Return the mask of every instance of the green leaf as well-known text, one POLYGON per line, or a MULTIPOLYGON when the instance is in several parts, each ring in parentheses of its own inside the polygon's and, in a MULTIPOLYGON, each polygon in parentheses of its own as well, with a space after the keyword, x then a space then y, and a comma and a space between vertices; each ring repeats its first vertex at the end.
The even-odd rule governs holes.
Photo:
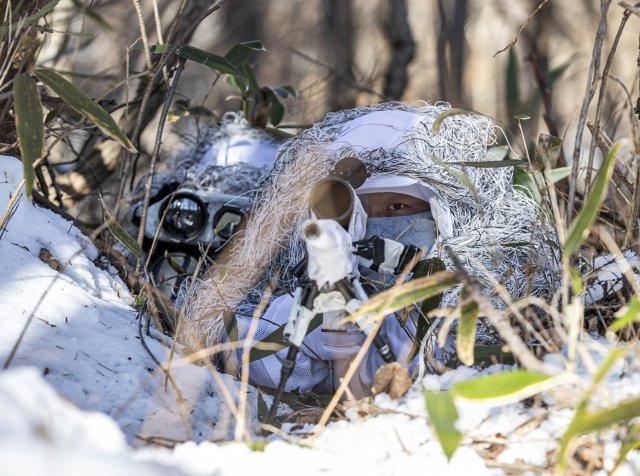
POLYGON ((464 365, 473 365, 474 361, 474 353, 476 330, 476 325, 478 313, 478 303, 470 298, 469 293, 463 288, 461 295, 460 316, 458 322, 456 345, 457 356, 464 365))
POLYGON ((624 308, 617 312, 615 321, 610 326, 608 330, 611 332, 616 332, 626 327, 634 322, 640 322, 640 296, 634 295, 624 308))
MULTIPOLYGON (((424 300, 420 306, 420 310, 416 327, 415 341, 412 346, 412 348, 407 357, 407 364, 410 363, 417 354, 419 350, 419 346, 433 322, 427 316, 429 312, 438 308, 442 298, 442 292, 424 300)), ((413 280, 432 275, 438 272, 447 270, 444 262, 438 258, 434 257, 421 260, 414 268, 412 278, 413 280)))
POLYGON ((246 90, 249 94, 257 97, 261 96, 261 89, 258 83, 254 73, 253 68, 246 62, 241 65, 242 77, 246 84, 246 90))
POLYGON ((35 175, 33 163, 44 155, 44 139, 43 110, 36 84, 27 74, 19 74, 15 76, 13 88, 15 118, 26 187, 26 196, 31 200, 35 175))
POLYGON ((573 63, 573 59, 568 60, 568 61, 549 71, 547 75, 547 82, 550 86, 554 85, 556 81, 560 79, 569 66, 573 63))
POLYGON ((103 209, 106 220, 108 224, 108 228, 115 238, 132 253, 139 259, 142 255, 142 251, 140 246, 134 238, 128 233, 117 223, 103 203, 103 209))
POLYGON ((167 261, 171 267, 174 271, 179 274, 184 275, 186 274, 186 272, 183 268, 173 257, 167 250, 164 251, 164 256, 167 261))
POLYGON ((492 160, 490 161, 475 161, 453 162, 448 162, 448 165, 454 165, 471 167, 480 168, 493 168, 510 167, 517 166, 528 165, 528 160, 492 160))
MULTIPOLYGON (((37 24, 39 20, 48 14, 56 7, 60 0, 52 0, 46 4, 41 8, 37 11, 31 15, 27 16, 24 20, 16 22, 11 25, 11 30, 15 33, 20 29, 29 27, 37 24)), ((0 35, 7 33, 9 29, 8 23, 4 23, 0 28, 0 35)))
POLYGON ((504 397, 518 397, 525 398, 531 395, 539 392, 540 384, 547 382, 552 377, 539 373, 522 370, 514 370, 516 371, 503 372, 484 376, 477 378, 464 381, 457 384, 451 390, 455 396, 472 400, 486 400, 504 397))
POLYGON ((365 302, 357 312, 352 315, 354 320, 362 319, 369 314, 378 313, 389 314, 405 308, 416 303, 440 294, 445 290, 457 284, 458 280, 455 273, 451 271, 442 271, 433 275, 422 278, 409 281, 401 285, 393 287, 375 295, 369 301, 365 302))
POLYGON ((270 108, 270 120, 271 124, 275 127, 282 121, 284 114, 285 110, 283 105, 279 102, 275 96, 272 96, 272 100, 269 102, 270 108))
POLYGON ((621 448, 617 459, 614 466, 609 474, 616 474, 616 471, 621 464, 627 459, 629 452, 640 449, 640 439, 635 440, 629 441, 624 442, 621 448))
POLYGON ((252 51, 266 51, 266 49, 261 41, 256 40, 252 41, 248 41, 239 43, 233 46, 224 56, 226 60, 238 68, 248 57, 252 51))
POLYGON ((579 270, 573 267, 569 267, 569 272, 572 285, 573 292, 576 294, 581 294, 584 292, 585 288, 582 275, 579 270))
POLYGON ((115 140, 128 150, 136 153, 136 149, 124 133, 117 125, 111 116, 99 105, 80 90, 57 73, 51 70, 42 68, 34 70, 34 74, 47 86, 51 89, 70 107, 93 123, 104 133, 111 138, 115 140))
POLYGON ((494 146, 488 149, 486 159, 490 161, 500 161, 505 160, 507 156, 509 151, 509 146, 505 145, 499 146, 494 146))
POLYGON ((586 237, 588 236, 590 227, 595 220, 600 210, 600 207, 607 193, 607 189, 610 182, 620 143, 614 143, 604 161, 594 181, 590 192, 581 210, 570 226, 566 240, 564 244, 564 254, 568 257, 573 255, 579 248, 586 237))
POLYGON ((555 183, 569 176, 571 172, 571 167, 563 167, 551 170, 547 170, 543 173, 537 170, 533 171, 525 170, 524 168, 516 166, 514 170, 513 179, 513 184, 522 187, 538 204, 542 203, 542 196, 539 189, 549 183, 555 183))
MULTIPOLYGON (((181 45, 176 49, 176 54, 181 57, 204 65, 214 70, 224 74, 240 75, 240 71, 224 57, 189 45, 181 45)), ((174 44, 157 44, 150 47, 150 52, 160 54, 169 51, 173 48, 174 44)))
POLYGON ((432 125, 431 132, 434 136, 438 134, 442 123, 446 118, 451 117, 457 115, 479 115, 483 116, 484 115, 474 111, 457 108, 451 108, 439 114, 432 125))
POLYGON ((620 403, 615 407, 595 412, 588 412, 584 409, 577 411, 575 416, 561 440, 558 456, 558 462, 561 469, 565 468, 570 445, 574 438, 581 435, 602 430, 611 426, 629 423, 631 420, 640 416, 640 397, 620 403))
POLYGON ((439 392, 426 391, 424 394, 429 420, 434 429, 446 456, 450 460, 455 451, 458 447, 462 439, 462 434, 456 429, 455 424, 458 419, 458 413, 453 400, 451 393, 447 391, 439 392))

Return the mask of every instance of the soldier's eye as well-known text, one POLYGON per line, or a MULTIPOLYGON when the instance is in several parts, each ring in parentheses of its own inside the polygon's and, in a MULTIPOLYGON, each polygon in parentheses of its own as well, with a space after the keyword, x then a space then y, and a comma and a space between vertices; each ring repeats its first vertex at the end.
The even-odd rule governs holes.
POLYGON ((389 205, 387 208, 390 211, 396 211, 401 210, 407 207, 407 205, 403 203, 399 202, 397 202, 389 205))

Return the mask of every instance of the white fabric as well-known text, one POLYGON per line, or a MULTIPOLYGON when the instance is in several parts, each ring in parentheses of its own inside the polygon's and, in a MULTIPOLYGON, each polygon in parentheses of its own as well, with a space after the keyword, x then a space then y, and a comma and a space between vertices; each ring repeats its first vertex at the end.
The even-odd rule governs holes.
POLYGON ((375 193, 392 192, 404 194, 421 199, 429 203, 440 234, 440 239, 447 239, 453 236, 453 224, 449 207, 446 201, 440 197, 428 186, 419 180, 411 177, 395 175, 382 174, 367 178, 361 187, 356 190, 357 195, 364 195, 375 193))
POLYGON ((407 111, 395 110, 373 112, 350 121, 333 137, 333 143, 329 145, 329 149, 336 150, 346 146, 354 148, 379 149, 391 149, 399 145, 406 137, 406 132, 419 123, 420 115, 407 111))
POLYGON ((263 167, 270 166, 274 161, 278 150, 279 144, 257 140, 253 138, 240 135, 235 135, 219 141, 211 145, 205 153, 200 162, 201 166, 210 165, 227 166, 242 163, 246 163, 258 167, 263 167))
MULTIPOLYGON (((296 359, 294 370, 285 388, 286 391, 298 390, 304 392, 314 390, 319 392, 318 386, 325 391, 331 391, 339 385, 338 377, 332 370, 333 360, 342 361, 347 360, 356 354, 365 338, 364 334, 350 326, 345 333, 323 332, 319 326, 305 337, 301 349, 296 359)), ((287 348, 250 364, 250 380, 256 385, 274 388, 279 384, 281 365, 287 353, 287 348)), ((259 322, 258 329, 254 340, 259 341, 287 322, 294 298, 289 295, 283 295, 272 302, 259 322)), ((398 361, 405 365, 412 346, 412 342, 393 314, 385 319, 380 332, 386 339, 398 361)), ((373 346, 368 352, 358 374, 357 386, 367 389, 371 388, 375 372, 384 362, 373 346)), ((239 341, 245 340, 252 320, 250 316, 237 316, 239 341)), ((406 331, 415 335, 415 326, 408 320, 406 331)), ((408 365, 411 373, 418 361, 417 355, 408 365)), ((237 354, 238 363, 242 361, 242 349, 238 349, 237 354)))
POLYGON ((357 257, 351 253, 351 238, 345 229, 334 220, 321 219, 319 220, 307 220, 302 227, 302 235, 307 245, 308 255, 307 272, 310 278, 321 288, 326 285, 332 285, 344 278, 352 275, 357 265, 357 257))

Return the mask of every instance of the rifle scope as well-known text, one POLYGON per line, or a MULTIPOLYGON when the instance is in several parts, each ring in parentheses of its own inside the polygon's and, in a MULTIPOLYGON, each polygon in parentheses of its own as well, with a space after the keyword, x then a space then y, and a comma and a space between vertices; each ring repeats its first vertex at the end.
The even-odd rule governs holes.
POLYGON ((332 219, 336 221, 345 228, 348 227, 349 223, 354 207, 354 191, 351 185, 343 179, 337 176, 329 176, 317 182, 313 187, 310 194, 309 202, 309 206, 318 219, 332 219))

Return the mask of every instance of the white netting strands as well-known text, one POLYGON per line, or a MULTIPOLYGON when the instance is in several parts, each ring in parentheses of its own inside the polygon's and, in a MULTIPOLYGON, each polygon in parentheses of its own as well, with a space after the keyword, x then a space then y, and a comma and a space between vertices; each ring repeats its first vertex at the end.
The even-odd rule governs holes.
MULTIPOLYGON (((303 257, 303 245, 297 232, 302 222, 308 217, 307 202, 311 185, 328 174, 340 159, 354 155, 362 160, 371 176, 383 174, 402 175, 418 179, 431 188, 448 206, 454 235, 441 240, 432 253, 451 265, 441 247, 449 245, 471 274, 486 284, 490 276, 499 281, 513 297, 521 296, 525 291, 541 295, 555 289, 558 260, 555 233, 531 199, 512 188, 512 167, 483 168, 455 165, 454 162, 475 162, 489 160, 486 149, 496 143, 496 128, 488 117, 471 114, 452 115, 443 120, 437 134, 431 134, 433 123, 440 114, 450 109, 448 104, 440 103, 417 108, 398 103, 386 103, 328 114, 325 119, 283 145, 271 170, 261 181, 246 228, 233 244, 228 263, 224 270, 214 269, 187 299, 182 339, 195 345, 213 345, 223 338, 224 329, 221 310, 234 308, 244 301, 250 290, 275 277, 289 291, 293 283, 291 269, 303 257), (398 140, 384 147, 368 148, 360 144, 353 146, 338 139, 351 120, 380 111, 403 111, 414 118, 398 140), (466 186, 459 178, 460 174, 467 175, 466 186)), ((460 289, 453 289, 444 296, 442 305, 455 305, 460 289)), ((502 302, 494 297, 497 306, 502 302)))

